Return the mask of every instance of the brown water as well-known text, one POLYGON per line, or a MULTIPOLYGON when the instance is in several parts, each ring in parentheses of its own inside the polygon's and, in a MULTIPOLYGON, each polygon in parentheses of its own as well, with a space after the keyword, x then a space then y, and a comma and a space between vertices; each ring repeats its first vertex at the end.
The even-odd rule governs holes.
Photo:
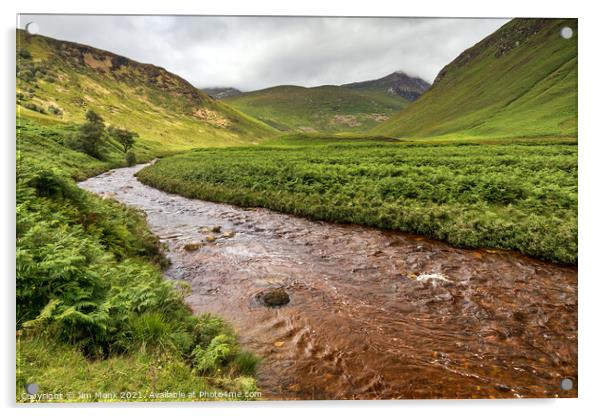
POLYGON ((133 175, 143 166, 129 168, 117 169, 80 183, 81 187, 145 210, 151 229, 167 244, 172 265, 166 272, 167 277, 189 281, 194 291, 187 301, 196 312, 214 312, 231 321, 245 346, 263 358, 257 376, 265 399, 353 399, 534 397, 576 397, 577 390, 577 268, 563 267, 508 252, 457 249, 441 242, 427 240, 417 236, 350 225, 337 225, 311 221, 262 209, 248 209, 180 197, 140 184, 133 175), (269 309, 256 301, 256 295, 270 287, 284 287, 291 297, 289 305, 269 309), (442 273, 450 282, 418 279, 421 273, 442 273), (576 387, 566 392, 559 387, 564 377, 572 378, 576 387), (186 252, 184 244, 206 241, 197 251, 186 252), (210 232, 201 228, 221 226, 220 232, 210 232))

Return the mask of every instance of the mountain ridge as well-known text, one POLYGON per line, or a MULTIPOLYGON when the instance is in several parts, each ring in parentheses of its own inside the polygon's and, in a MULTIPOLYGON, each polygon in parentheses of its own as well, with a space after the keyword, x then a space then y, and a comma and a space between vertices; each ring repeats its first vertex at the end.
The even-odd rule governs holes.
POLYGON ((420 97, 432 85, 419 77, 412 77, 401 71, 396 71, 392 73, 380 78, 366 81, 356 82, 341 85, 342 87, 363 92, 383 92, 392 95, 400 96, 410 101, 414 101, 420 97))
POLYGON ((430 89, 417 100, 394 116, 375 128, 370 132, 398 137, 437 137, 441 136, 492 137, 577 136, 577 19, 513 19, 495 32, 460 54, 440 71, 430 89), (560 37, 560 30, 566 26, 573 28, 574 35, 570 40, 560 37))
POLYGON ((230 87, 204 87, 199 89, 208 95, 216 99, 222 99, 228 97, 239 95, 244 92, 236 88, 230 87))

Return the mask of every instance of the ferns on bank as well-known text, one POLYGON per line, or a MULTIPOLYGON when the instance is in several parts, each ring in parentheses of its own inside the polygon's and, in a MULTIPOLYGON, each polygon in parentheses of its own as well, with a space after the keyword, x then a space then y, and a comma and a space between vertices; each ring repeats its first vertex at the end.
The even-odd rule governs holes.
POLYGON ((74 345, 89 358, 107 358, 116 355, 163 351, 188 363, 204 375, 221 374, 237 375, 237 367, 233 364, 239 354, 243 354, 230 327, 218 318, 207 315, 195 318, 183 301, 190 288, 183 282, 165 280, 160 271, 165 262, 160 252, 159 240, 148 230, 143 214, 113 201, 105 201, 78 188, 73 181, 56 169, 20 165, 17 174, 17 327, 22 333, 74 345), (206 352, 201 360, 200 348, 206 352))

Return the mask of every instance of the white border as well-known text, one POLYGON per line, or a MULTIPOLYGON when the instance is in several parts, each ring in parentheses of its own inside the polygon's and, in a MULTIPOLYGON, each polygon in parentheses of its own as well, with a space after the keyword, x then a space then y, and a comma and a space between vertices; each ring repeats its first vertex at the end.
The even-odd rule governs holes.
POLYGON ((131 414, 162 415, 166 413, 191 414, 230 414, 243 412, 247 415, 304 415, 308 413, 327 413, 342 411, 350 415, 365 415, 369 410, 383 414, 458 415, 465 416, 471 414, 506 415, 510 413, 543 412, 547 415, 581 412, 587 414, 597 407, 600 383, 600 309, 602 289, 598 263, 598 240, 602 234, 600 224, 600 167, 602 163, 602 132, 600 128, 600 71, 602 67, 598 42, 602 37, 600 31, 600 17, 594 2, 556 1, 527 2, 523 0, 509 0, 494 2, 461 0, 447 1, 422 0, 409 2, 377 0, 363 1, 339 0, 335 1, 305 0, 296 2, 268 1, 221 0, 216 2, 195 2, 183 0, 131 2, 120 0, 105 0, 94 2, 58 0, 25 0, 17 2, 2 1, 3 50, 1 115, 4 134, 2 138, 2 171, 1 190, 3 198, 2 235, 3 295, 2 368, 0 381, 3 407, 8 408, 6 414, 82 415, 82 409, 77 405, 26 408, 14 406, 14 222, 14 170, 15 152, 14 137, 15 115, 14 93, 15 83, 15 31, 17 13, 194 14, 285 15, 481 17, 579 17, 579 219, 581 224, 579 238, 580 255, 579 278, 579 399, 545 400, 415 401, 393 402, 280 402, 237 404, 182 404, 159 407, 152 405, 130 405, 124 408, 104 405, 86 406, 85 414, 94 415, 131 414))

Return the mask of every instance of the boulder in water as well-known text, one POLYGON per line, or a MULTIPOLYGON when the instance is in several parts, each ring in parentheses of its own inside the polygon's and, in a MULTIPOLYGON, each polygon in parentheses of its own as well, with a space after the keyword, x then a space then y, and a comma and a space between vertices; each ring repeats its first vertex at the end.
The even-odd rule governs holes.
POLYGON ((264 306, 271 307, 276 307, 285 305, 290 302, 290 298, 287 292, 282 288, 277 288, 275 289, 269 289, 262 292, 258 294, 258 299, 264 306))
POLYGON ((184 250, 189 252, 198 250, 202 245, 202 243, 199 243, 195 242, 193 243, 188 243, 184 245, 184 250))

